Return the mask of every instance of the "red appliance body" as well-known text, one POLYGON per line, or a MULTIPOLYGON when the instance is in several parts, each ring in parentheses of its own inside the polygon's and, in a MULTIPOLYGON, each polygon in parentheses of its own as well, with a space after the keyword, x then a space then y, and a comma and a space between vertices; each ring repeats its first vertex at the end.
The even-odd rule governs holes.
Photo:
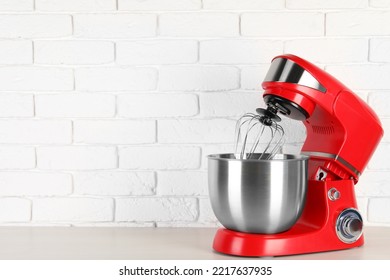
POLYGON ((360 216, 357 210, 354 188, 383 135, 383 131, 379 119, 369 106, 343 84, 321 69, 307 61, 294 55, 282 55, 274 58, 269 72, 262 85, 265 90, 263 96, 266 104, 280 108, 279 112, 291 118, 302 121, 306 128, 307 136, 302 148, 302 153, 310 156, 309 163, 309 180, 305 207, 300 218, 294 226, 285 232, 274 234, 255 234, 238 232, 227 229, 219 229, 216 234, 213 247, 217 251, 226 254, 244 256, 277 256, 346 249, 363 245, 364 239, 362 233, 351 239, 340 237, 340 231, 339 224, 352 226, 352 236, 359 220, 345 220, 345 213, 353 212, 355 216, 360 216), (292 70, 295 66, 297 75, 285 72, 286 68, 292 70))

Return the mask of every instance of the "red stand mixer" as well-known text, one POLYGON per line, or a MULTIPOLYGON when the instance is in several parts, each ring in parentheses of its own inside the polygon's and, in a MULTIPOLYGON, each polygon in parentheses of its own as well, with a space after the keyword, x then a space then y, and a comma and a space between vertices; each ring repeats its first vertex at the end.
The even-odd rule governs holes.
POLYGON ((307 135, 301 153, 308 156, 307 187, 305 203, 299 219, 288 230, 278 233, 260 233, 242 232, 230 229, 218 229, 212 247, 218 252, 231 255, 246 256, 278 256, 347 249, 363 245, 363 220, 357 208, 354 187, 381 139, 383 132, 380 121, 372 109, 343 84, 318 67, 294 55, 282 55, 274 58, 262 85, 265 91, 263 97, 267 107, 266 112, 271 118, 281 114, 289 118, 302 121, 306 128, 307 135))

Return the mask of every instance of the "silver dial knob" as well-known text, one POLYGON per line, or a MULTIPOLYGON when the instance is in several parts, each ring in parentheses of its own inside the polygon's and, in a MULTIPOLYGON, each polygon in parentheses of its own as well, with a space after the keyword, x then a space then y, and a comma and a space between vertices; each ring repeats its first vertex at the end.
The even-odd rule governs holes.
POLYGON ((361 237, 363 228, 363 222, 362 218, 360 214, 355 208, 349 208, 342 211, 339 216, 336 223, 336 233, 340 240, 346 243, 352 243, 356 241, 361 237))

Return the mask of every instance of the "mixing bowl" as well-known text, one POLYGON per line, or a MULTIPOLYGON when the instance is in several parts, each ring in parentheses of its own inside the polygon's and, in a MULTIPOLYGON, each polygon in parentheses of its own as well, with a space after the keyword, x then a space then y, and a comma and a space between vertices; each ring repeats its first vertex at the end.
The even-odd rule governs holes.
MULTIPOLYGON (((302 155, 276 154, 273 159, 267 160, 247 159, 243 160, 237 159, 234 154, 217 154, 208 156, 208 176, 209 192, 212 208, 217 218, 223 226, 229 229, 242 232, 270 234, 286 231, 293 226, 300 216, 305 204, 308 176, 308 157, 302 155)), ((258 158, 260 154, 254 154, 251 158, 258 158)))

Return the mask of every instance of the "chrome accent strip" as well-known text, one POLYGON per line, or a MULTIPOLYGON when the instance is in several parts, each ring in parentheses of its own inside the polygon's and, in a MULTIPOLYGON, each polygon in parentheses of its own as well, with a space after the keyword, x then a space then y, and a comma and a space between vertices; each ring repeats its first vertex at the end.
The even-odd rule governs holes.
POLYGON ((284 58, 275 58, 272 62, 269 70, 265 77, 264 82, 271 81, 279 82, 283 82, 297 84, 315 89, 320 91, 324 93, 326 92, 326 88, 307 71, 299 65, 292 61, 288 59, 284 58))
POLYGON ((327 158, 336 160, 338 161, 349 169, 358 177, 360 177, 361 173, 353 166, 345 160, 342 158, 340 156, 328 153, 318 152, 302 152, 302 154, 310 156, 327 158))

